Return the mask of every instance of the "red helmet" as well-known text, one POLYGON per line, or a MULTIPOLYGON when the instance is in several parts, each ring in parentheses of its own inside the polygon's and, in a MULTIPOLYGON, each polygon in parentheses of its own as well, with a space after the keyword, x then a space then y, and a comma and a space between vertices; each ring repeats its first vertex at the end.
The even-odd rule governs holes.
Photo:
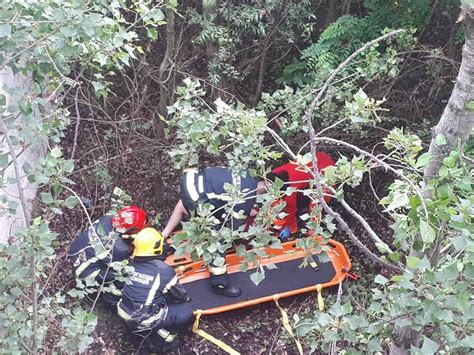
POLYGON ((122 233, 133 234, 138 232, 144 228, 148 226, 148 218, 146 212, 140 208, 136 206, 127 206, 118 211, 117 216, 113 217, 113 225, 117 232, 122 233))

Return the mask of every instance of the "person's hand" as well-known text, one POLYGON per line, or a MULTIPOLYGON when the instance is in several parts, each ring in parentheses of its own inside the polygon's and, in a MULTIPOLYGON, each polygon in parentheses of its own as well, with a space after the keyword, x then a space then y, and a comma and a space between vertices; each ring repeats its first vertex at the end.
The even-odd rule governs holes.
POLYGON ((250 210, 250 215, 251 217, 255 217, 259 211, 260 210, 256 208, 252 208, 251 212, 250 210))

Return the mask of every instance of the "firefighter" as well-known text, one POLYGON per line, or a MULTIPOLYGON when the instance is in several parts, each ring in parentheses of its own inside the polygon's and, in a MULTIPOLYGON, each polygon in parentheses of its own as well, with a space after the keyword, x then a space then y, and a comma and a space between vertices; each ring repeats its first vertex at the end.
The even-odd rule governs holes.
MULTIPOLYGON (((289 195, 285 195, 281 198, 285 203, 284 211, 287 216, 275 220, 274 224, 280 231, 280 237, 284 240, 299 230, 298 221, 298 217, 303 209, 307 213, 310 206, 310 200, 300 192, 295 192, 289 195)), ((289 186, 301 191, 310 187, 310 180, 314 177, 306 168, 312 169, 312 162, 308 163, 307 167, 300 166, 295 160, 276 168, 266 177, 273 182, 277 177, 285 183, 284 188, 285 192, 289 186)), ((324 169, 335 164, 333 159, 327 154, 323 152, 316 152, 317 164, 318 171, 324 173, 324 169)), ((328 203, 330 199, 327 195, 325 199, 328 203)))
POLYGON ((136 206, 128 206, 121 209, 116 216, 105 215, 96 220, 73 241, 68 252, 68 257, 74 271, 75 279, 83 281, 89 279, 93 279, 100 285, 106 286, 109 291, 101 293, 108 304, 115 306, 121 295, 122 282, 116 280, 116 273, 111 263, 126 260, 130 257, 130 236, 138 232, 148 225, 148 218, 146 212, 136 206))
POLYGON ((124 286, 122 297, 117 306, 118 315, 122 318, 133 332, 146 337, 152 351, 164 352, 172 350, 178 346, 177 332, 189 322, 193 314, 189 296, 184 288, 179 283, 178 278, 173 268, 164 263, 159 257, 163 254, 164 238, 155 228, 144 228, 133 238, 134 250, 130 265, 132 269, 130 275, 130 282, 124 286))
MULTIPOLYGON (((251 176, 248 171, 244 171, 239 174, 233 174, 228 168, 220 167, 210 167, 200 170, 189 168, 181 179, 180 188, 181 198, 177 204, 163 232, 163 236, 167 238, 174 230, 183 218, 190 216, 192 212, 196 210, 199 204, 209 203, 214 207, 212 216, 216 218, 216 224, 214 228, 219 229, 222 225, 226 225, 235 230, 244 224, 247 216, 257 213, 253 210, 256 200, 256 194, 266 192, 266 183, 251 176), (233 202, 224 187, 226 183, 241 187, 242 198, 238 201, 233 202), (232 208, 229 213, 224 208, 232 203, 232 208)), ((215 293, 230 297, 238 297, 241 293, 241 289, 228 283, 226 264, 217 267, 212 261, 208 268, 211 275, 211 290, 215 293)), ((222 257, 222 253, 215 256, 214 261, 218 255, 222 257)))

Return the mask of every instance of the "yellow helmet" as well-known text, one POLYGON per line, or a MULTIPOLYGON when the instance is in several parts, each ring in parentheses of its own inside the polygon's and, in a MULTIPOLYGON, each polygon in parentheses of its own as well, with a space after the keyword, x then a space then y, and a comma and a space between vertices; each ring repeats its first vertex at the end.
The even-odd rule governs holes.
POLYGON ((134 236, 133 240, 134 246, 133 257, 140 257, 162 255, 163 251, 164 238, 160 232, 153 228, 148 227, 143 229, 138 233, 134 236))

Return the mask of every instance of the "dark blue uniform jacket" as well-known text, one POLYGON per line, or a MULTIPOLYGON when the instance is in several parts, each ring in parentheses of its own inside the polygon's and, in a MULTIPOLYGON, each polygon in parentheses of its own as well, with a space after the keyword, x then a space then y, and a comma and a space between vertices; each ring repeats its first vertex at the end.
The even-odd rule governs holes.
POLYGON ((102 277, 107 281, 113 281, 113 270, 111 269, 106 273, 108 266, 111 262, 126 260, 129 256, 129 245, 119 237, 113 235, 112 216, 104 216, 93 222, 93 226, 96 233, 94 233, 92 227, 85 230, 74 240, 69 249, 68 256, 78 278, 84 278, 91 275, 102 277))
POLYGON ((213 216, 217 218, 221 224, 232 222, 232 226, 235 230, 242 225, 255 204, 256 200, 256 191, 258 183, 257 179, 251 176, 248 171, 243 171, 239 174, 232 174, 229 168, 219 167, 211 167, 201 170, 193 169, 187 170, 181 180, 180 188, 182 201, 184 206, 189 212, 197 209, 197 205, 208 203, 214 206, 214 211, 213 216), (225 188, 226 184, 236 185, 241 193, 238 200, 232 198, 225 188), (225 205, 233 207, 226 211, 225 205))

